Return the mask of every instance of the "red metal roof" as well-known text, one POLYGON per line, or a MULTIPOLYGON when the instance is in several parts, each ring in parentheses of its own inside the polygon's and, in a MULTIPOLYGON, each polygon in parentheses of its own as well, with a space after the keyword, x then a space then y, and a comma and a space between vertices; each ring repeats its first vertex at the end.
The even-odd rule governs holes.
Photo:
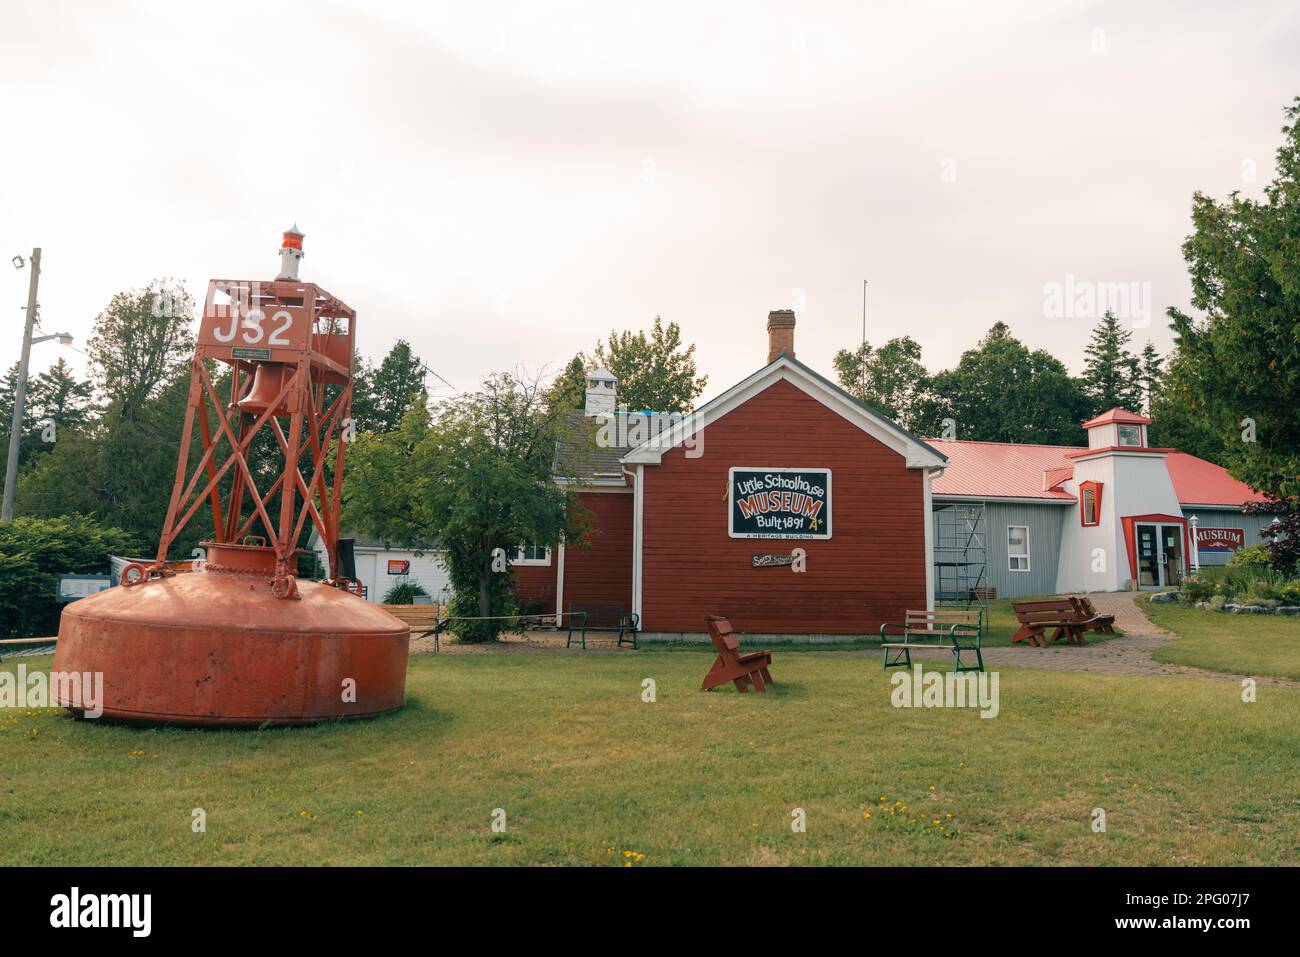
MULTIPOLYGON (((932 490, 935 495, 956 495, 986 498, 1020 498, 1050 501, 1075 501, 1075 496, 1052 486, 1068 477, 1064 470, 1072 470, 1073 464, 1067 456, 1091 450, 1075 447, 926 439, 928 443, 949 458, 949 464, 943 475, 934 480, 932 490)), ((1164 458, 1178 501, 1183 504, 1237 506, 1252 501, 1262 501, 1263 497, 1232 477, 1222 467, 1182 452, 1172 451, 1164 458)))
POLYGON ((1224 468, 1189 454, 1175 451, 1170 453, 1165 460, 1179 503, 1194 505, 1241 505, 1248 502, 1264 501, 1266 497, 1253 491, 1245 484, 1231 477, 1224 468))
POLYGON ((929 443, 949 458, 949 464, 942 476, 934 480, 932 491, 938 495, 964 495, 999 498, 1004 497, 1041 499, 1047 501, 1074 501, 1074 496, 1058 489, 1044 489, 1044 471, 1071 468, 1071 464, 1065 457, 1066 453, 1078 450, 1072 447, 926 439, 929 443))
POLYGON ((1114 423, 1148 425, 1152 424, 1152 420, 1141 415, 1117 407, 1109 410, 1083 423, 1082 427, 1086 429, 1096 426, 1114 423))

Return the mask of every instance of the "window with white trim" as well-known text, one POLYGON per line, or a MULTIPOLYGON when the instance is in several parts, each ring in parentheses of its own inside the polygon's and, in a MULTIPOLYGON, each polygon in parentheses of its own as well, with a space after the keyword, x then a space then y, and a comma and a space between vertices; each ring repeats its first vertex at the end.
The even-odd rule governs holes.
POLYGON ((1007 529, 1008 564, 1009 571, 1030 572, 1029 541, 1029 530, 1027 526, 1009 525, 1007 529))
POLYGON ((550 547, 540 545, 524 545, 514 547, 508 550, 509 561, 513 565, 551 565, 550 547))
POLYGON ((1140 425, 1124 425, 1122 424, 1118 426, 1118 441, 1120 446, 1142 447, 1142 430, 1140 425))

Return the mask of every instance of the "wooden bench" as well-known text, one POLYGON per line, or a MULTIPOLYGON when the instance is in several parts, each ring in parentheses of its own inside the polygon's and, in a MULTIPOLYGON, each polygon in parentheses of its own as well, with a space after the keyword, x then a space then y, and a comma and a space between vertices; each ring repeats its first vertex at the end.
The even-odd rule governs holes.
POLYGON ((751 681, 758 693, 765 693, 767 685, 773 684, 769 669, 771 662, 771 652, 760 651, 739 654, 739 643, 727 618, 720 616, 706 616, 710 637, 717 653, 714 663, 702 682, 701 691, 708 691, 731 680, 739 692, 747 692, 751 681))
POLYGON ((1084 645, 1083 633, 1092 625, 1090 621, 1082 617, 1072 598, 1065 598, 1035 601, 1013 602, 1013 609, 1021 626, 1013 636, 1013 644, 1025 641, 1032 645, 1043 647, 1048 643, 1047 631, 1052 629, 1051 641, 1065 639, 1069 644, 1084 645))
POLYGON ((411 639, 418 639, 433 636, 435 653, 440 653, 440 635, 445 625, 445 619, 441 618, 443 607, 435 604, 421 605, 404 605, 383 604, 383 609, 409 626, 411 630, 411 639))
POLYGON ((566 640, 566 648, 571 646, 574 639, 574 630, 578 629, 582 648, 586 650, 586 634, 588 630, 599 632, 617 632, 620 648, 627 639, 636 650, 639 619, 635 613, 626 613, 622 604, 592 602, 580 603, 570 602, 568 614, 568 632, 566 640))
POLYGON ((1104 615, 1097 612, 1090 598, 1086 595, 1070 598, 1075 607, 1077 614, 1081 621, 1088 629, 1107 634, 1114 634, 1114 615, 1104 615))
POLYGON ((954 671, 984 671, 981 646, 983 628, 982 609, 969 609, 942 608, 933 610, 907 610, 903 624, 885 623, 880 628, 883 668, 898 667, 911 667, 910 649, 920 647, 949 647, 954 655, 954 671), (972 665, 963 665, 962 652, 974 652, 976 663, 972 665), (887 634, 888 629, 893 629, 893 634, 887 634), (892 649, 894 658, 889 657, 892 649))

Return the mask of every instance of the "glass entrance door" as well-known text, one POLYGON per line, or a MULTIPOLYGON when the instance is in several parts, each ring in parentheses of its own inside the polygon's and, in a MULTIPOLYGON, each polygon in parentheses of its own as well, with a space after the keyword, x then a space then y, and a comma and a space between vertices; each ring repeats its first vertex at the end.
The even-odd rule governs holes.
POLYGON ((1139 587, 1151 588, 1160 587, 1161 565, 1156 525, 1136 525, 1138 579, 1139 587))
POLYGON ((1162 585, 1169 587, 1177 586, 1181 582, 1183 575, 1183 543, 1181 526, 1175 525, 1160 525, 1162 561, 1162 585))
POLYGON ((1139 588, 1173 587, 1181 582, 1184 568, 1182 526, 1173 524, 1138 524, 1135 529, 1139 588))

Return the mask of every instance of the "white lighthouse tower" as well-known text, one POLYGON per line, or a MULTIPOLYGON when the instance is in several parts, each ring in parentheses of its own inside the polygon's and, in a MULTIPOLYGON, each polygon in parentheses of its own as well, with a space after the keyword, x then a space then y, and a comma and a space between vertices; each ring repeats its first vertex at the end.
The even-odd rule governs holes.
POLYGON ((277 279, 297 281, 298 277, 298 264, 304 255, 302 246, 304 236, 295 223, 290 230, 284 232, 282 238, 282 245, 280 250, 281 262, 281 270, 277 279))

